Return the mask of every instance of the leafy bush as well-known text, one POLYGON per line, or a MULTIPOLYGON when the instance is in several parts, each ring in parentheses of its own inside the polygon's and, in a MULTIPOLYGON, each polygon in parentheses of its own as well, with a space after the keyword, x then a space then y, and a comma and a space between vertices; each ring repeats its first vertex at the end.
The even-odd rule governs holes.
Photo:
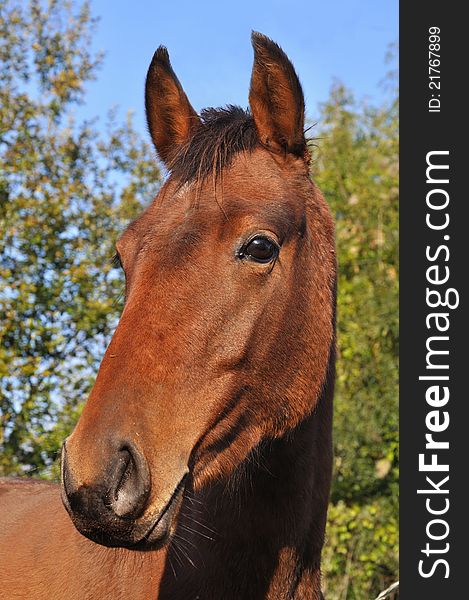
POLYGON ((339 268, 338 297, 338 363, 334 429, 335 447, 335 471, 329 514, 324 565, 327 595, 330 600, 363 600, 372 598, 397 579, 398 557, 397 523, 398 513, 398 130, 397 93, 390 91, 390 101, 378 108, 358 104, 343 86, 337 84, 332 87, 330 99, 321 106, 321 131, 312 174, 335 213, 339 268))

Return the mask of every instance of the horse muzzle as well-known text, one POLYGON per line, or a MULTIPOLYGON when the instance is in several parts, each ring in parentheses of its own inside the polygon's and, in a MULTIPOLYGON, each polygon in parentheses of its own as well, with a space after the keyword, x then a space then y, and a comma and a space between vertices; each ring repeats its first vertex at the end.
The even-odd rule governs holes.
POLYGON ((106 546, 117 547, 139 547, 143 548, 164 545, 170 537, 173 523, 180 507, 185 485, 186 476, 182 477, 166 504, 160 509, 153 510, 148 506, 151 490, 151 480, 149 467, 144 457, 133 444, 126 443, 121 445, 99 480, 91 484, 78 483, 69 464, 65 442, 62 449, 62 499, 65 507, 79 532, 93 541, 106 546))

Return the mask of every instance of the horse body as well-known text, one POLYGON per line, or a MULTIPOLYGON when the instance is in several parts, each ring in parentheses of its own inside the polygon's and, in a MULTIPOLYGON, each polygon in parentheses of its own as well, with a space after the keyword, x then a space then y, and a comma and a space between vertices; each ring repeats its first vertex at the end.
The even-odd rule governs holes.
POLYGON ((38 481, 2 479, 0 483, 0 504, 2 512, 2 522, 0 532, 0 561, 2 577, 0 596, 2 600, 28 599, 35 600, 65 599, 70 600, 95 600, 107 598, 145 600, 155 598, 164 564, 165 552, 140 553, 124 548, 110 548, 91 542, 75 529, 62 503, 58 485, 38 481))
POLYGON ((172 172, 153 204, 131 224, 116 245, 126 277, 126 299, 121 319, 104 357, 94 387, 74 432, 64 443, 62 461, 62 508, 57 486, 3 483, 2 514, 9 522, 5 531, 8 597, 61 598, 157 598, 161 600, 320 600, 320 564, 331 475, 331 430, 335 351, 335 259, 333 221, 322 195, 309 178, 309 158, 304 137, 304 101, 298 78, 283 50, 262 35, 253 34, 255 57, 250 95, 251 114, 235 107, 195 113, 173 71, 165 48, 157 50, 147 75, 146 106, 150 132, 159 155, 172 172), (8 549, 15 539, 18 548, 9 556, 8 549))

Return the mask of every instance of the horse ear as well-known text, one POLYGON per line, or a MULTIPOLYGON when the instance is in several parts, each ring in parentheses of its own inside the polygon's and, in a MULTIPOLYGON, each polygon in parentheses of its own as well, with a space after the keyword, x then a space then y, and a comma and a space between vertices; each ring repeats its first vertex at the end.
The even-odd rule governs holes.
POLYGON ((275 152, 287 152, 299 156, 305 156, 306 143, 304 135, 304 98, 300 82, 292 64, 287 56, 279 46, 267 37, 257 32, 252 32, 252 43, 254 50, 254 62, 251 80, 249 98, 250 107, 261 143, 268 148, 275 152))
POLYGON ((171 66, 168 53, 166 47, 160 46, 155 53, 147 73, 145 91, 145 101, 147 121, 152 140, 159 156, 166 165, 170 168, 172 159, 181 145, 187 141, 201 124, 200 119, 190 103, 184 91, 171 66))

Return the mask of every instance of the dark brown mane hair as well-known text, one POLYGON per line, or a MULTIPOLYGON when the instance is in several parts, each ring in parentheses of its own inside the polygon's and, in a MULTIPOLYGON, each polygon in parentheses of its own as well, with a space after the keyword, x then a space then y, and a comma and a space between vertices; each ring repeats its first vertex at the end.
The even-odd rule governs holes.
POLYGON ((171 160, 168 166, 175 177, 182 183, 203 180, 211 176, 218 177, 224 168, 229 167, 235 155, 241 152, 252 152, 260 143, 251 112, 238 106, 229 105, 221 108, 205 108, 200 112, 201 125, 194 134, 177 152, 171 160))
MULTIPOLYGON (((234 157, 241 152, 251 153, 255 148, 263 145, 258 135, 252 114, 249 110, 235 105, 228 105, 224 107, 212 108, 206 108, 201 111, 200 116, 202 126, 198 128, 192 137, 180 148, 168 164, 170 171, 181 184, 204 180, 210 177, 218 178, 223 170, 229 167, 234 157)), ((307 153, 307 140, 301 149, 301 155, 307 153)))

